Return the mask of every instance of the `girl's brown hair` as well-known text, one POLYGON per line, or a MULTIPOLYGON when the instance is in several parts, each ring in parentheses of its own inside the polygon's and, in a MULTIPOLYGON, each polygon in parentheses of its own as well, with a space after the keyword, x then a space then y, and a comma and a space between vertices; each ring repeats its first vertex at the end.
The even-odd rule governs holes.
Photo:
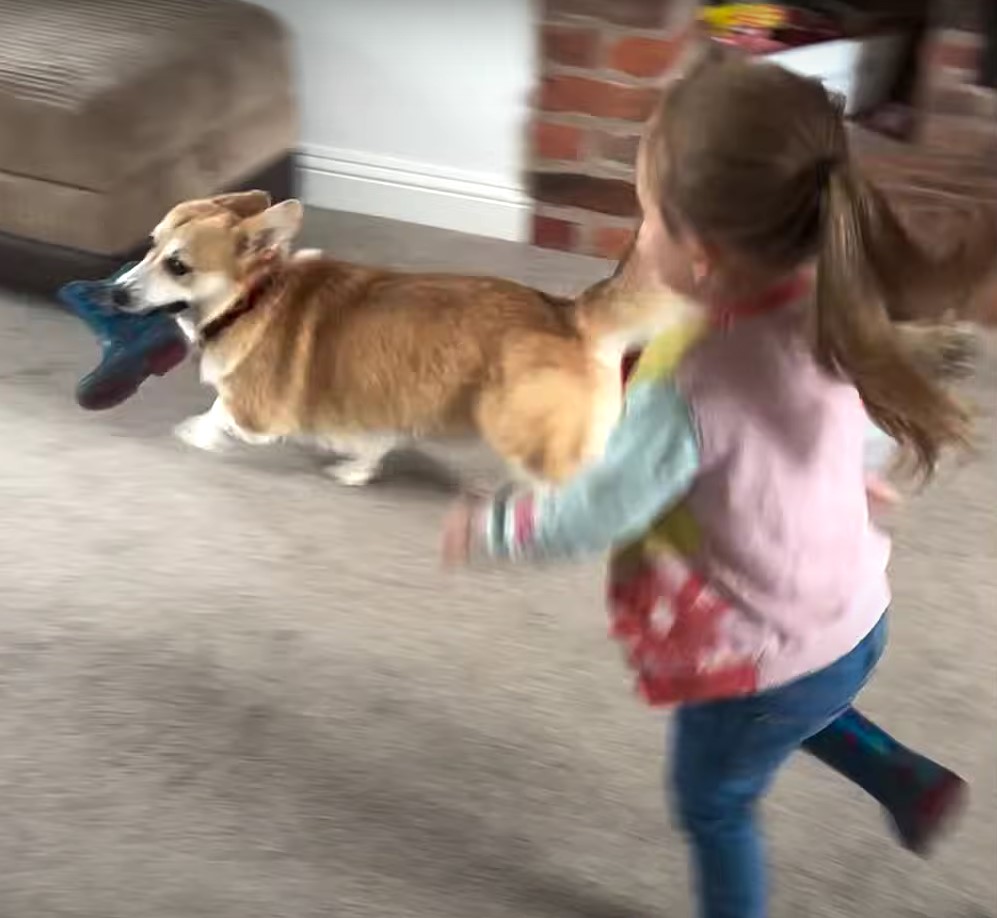
POLYGON ((843 375, 856 386, 872 419, 914 454, 919 470, 930 476, 944 444, 966 442, 969 426, 967 414, 946 391, 921 371, 905 349, 892 322, 924 315, 923 304, 931 297, 937 313, 968 292, 984 267, 967 247, 942 260, 933 259, 913 241, 879 191, 864 178, 851 156, 841 106, 820 84, 770 64, 737 57, 704 55, 666 90, 649 126, 645 159, 664 218, 671 226, 688 227, 704 242, 744 256, 772 270, 789 272, 816 258, 817 280, 812 326, 815 357, 829 371, 843 375))

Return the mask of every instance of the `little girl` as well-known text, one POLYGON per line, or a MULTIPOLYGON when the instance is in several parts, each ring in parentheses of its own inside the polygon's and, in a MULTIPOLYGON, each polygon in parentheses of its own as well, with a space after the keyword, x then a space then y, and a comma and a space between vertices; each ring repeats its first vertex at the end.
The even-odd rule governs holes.
POLYGON ((888 539, 870 523, 867 482, 886 433, 930 476, 942 446, 963 440, 968 422, 958 405, 919 371, 897 341, 889 316, 909 316, 915 293, 943 290, 947 278, 914 246, 877 192, 863 179, 850 155, 841 110, 820 85, 763 62, 736 60, 702 63, 668 86, 646 135, 636 170, 643 220, 631 259, 646 285, 663 284, 703 304, 709 327, 679 330, 651 342, 629 379, 623 412, 601 459, 558 490, 502 495, 485 504, 461 504, 446 521, 445 560, 460 563, 479 552, 514 561, 536 561, 613 549, 609 595, 613 634, 623 643, 644 697, 654 705, 676 705, 671 785, 679 821, 692 846, 700 914, 705 918, 763 918, 767 914, 765 873, 755 807, 790 754, 803 747, 858 784, 886 806, 902 844, 923 853, 959 802, 965 786, 954 774, 898 744, 850 706, 880 659, 886 634, 888 539))

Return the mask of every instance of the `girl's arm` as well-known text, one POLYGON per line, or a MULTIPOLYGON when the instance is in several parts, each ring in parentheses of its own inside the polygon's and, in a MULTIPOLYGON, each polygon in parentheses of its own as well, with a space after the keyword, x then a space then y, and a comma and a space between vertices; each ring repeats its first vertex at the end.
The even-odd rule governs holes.
POLYGON ((871 475, 883 474, 895 459, 898 447, 896 441, 868 418, 865 432, 864 445, 864 466, 867 473, 871 475))
POLYGON ((873 513, 896 504, 900 502, 900 494, 887 479, 888 468, 895 462, 898 447, 896 441, 870 420, 867 423, 864 446, 864 465, 866 477, 866 490, 870 508, 873 513))
POLYGON ((452 513, 445 532, 444 555, 452 562, 460 562, 475 554, 514 560, 547 560, 600 552, 642 534, 661 514, 685 496, 699 469, 699 449, 692 419, 684 399, 673 385, 656 382, 633 385, 627 395, 622 416, 610 436, 603 457, 560 488, 501 494, 486 503, 465 506, 452 513))

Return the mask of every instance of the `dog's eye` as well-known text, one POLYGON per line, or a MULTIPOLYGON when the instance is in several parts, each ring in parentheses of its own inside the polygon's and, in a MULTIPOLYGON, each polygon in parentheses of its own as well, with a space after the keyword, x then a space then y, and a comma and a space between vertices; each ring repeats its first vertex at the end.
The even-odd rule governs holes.
POLYGON ((171 255, 165 259, 163 263, 167 271, 175 277, 182 277, 190 273, 190 267, 181 259, 176 255, 171 255))

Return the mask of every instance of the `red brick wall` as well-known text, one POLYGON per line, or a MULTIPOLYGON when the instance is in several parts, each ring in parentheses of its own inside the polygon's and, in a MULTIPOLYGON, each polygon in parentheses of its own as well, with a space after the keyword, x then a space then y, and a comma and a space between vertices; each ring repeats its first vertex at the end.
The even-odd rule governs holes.
POLYGON ((637 216, 632 172, 639 132, 657 96, 662 77, 672 68, 688 37, 697 4, 688 0, 541 0, 541 76, 532 111, 529 185, 535 203, 531 236, 536 245, 616 258, 629 238, 637 216))

